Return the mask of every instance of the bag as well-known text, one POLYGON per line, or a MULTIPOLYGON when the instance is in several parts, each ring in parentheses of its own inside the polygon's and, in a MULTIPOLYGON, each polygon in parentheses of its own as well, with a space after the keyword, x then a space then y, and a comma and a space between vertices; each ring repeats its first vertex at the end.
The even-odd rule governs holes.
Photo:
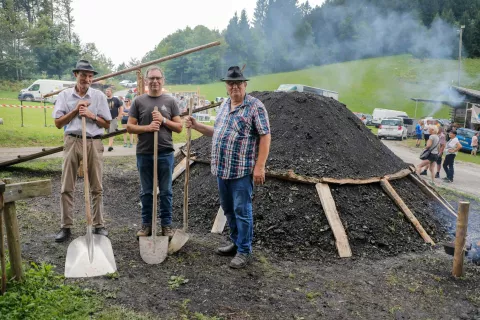
POLYGON ((420 158, 421 160, 425 160, 429 159, 431 153, 431 149, 432 150, 438 145, 440 141, 440 137, 438 137, 438 141, 436 145, 427 149, 423 150, 421 154, 420 153, 420 158))

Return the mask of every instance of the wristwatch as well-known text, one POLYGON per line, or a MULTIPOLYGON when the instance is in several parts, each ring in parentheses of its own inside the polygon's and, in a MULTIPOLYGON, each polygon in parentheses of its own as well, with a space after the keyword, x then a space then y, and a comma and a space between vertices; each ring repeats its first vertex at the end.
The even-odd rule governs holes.
POLYGON ((162 122, 164 124, 166 124, 167 120, 164 116, 162 122))
POLYGON ((95 117, 93 120, 95 122, 97 122, 98 118, 98 117, 96 114, 95 117))

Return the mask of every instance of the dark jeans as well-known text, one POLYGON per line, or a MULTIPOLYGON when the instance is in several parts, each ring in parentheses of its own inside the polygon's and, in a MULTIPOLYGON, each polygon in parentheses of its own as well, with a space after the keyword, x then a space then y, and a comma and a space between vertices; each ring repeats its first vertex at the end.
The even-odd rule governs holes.
MULTIPOLYGON (((158 186, 160 190, 160 203, 158 212, 162 227, 171 225, 172 219, 172 177, 174 161, 174 152, 160 154, 158 156, 157 167, 158 165, 158 186)), ((140 176, 141 189, 140 192, 140 197, 142 205, 142 224, 149 226, 152 224, 153 194, 153 155, 145 154, 137 154, 137 166, 140 176)))
POLYGON ((443 163, 443 167, 446 173, 447 178, 453 181, 454 171, 454 160, 456 156, 455 154, 449 154, 445 156, 445 159, 443 163))
POLYGON ((429 139, 430 135, 431 134, 425 133, 424 133, 425 147, 429 139))
POLYGON ((230 232, 230 239, 237 246, 237 250, 239 253, 248 254, 252 252, 253 228, 252 196, 253 194, 253 175, 249 175, 241 178, 225 180, 217 177, 221 206, 228 221, 230 232))

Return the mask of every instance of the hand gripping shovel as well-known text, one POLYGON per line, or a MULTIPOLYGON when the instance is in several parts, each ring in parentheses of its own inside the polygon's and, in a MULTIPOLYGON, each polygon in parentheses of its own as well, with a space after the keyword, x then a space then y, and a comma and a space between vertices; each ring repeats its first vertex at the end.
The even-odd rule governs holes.
MULTIPOLYGON (((84 175, 84 187, 85 205, 87 225, 87 231, 86 236, 79 237, 71 242, 67 250, 65 269, 65 277, 70 278, 91 277, 103 275, 116 272, 116 265, 110 240, 105 236, 93 234, 92 229, 92 220, 90 204, 89 179, 87 159, 88 159, 87 149, 86 128, 86 119, 82 116, 83 163, 84 175)), ((95 147, 92 144, 91 148, 95 147)))
MULTIPOLYGON (((158 264, 164 261, 167 257, 168 245, 168 236, 162 236, 158 237, 156 236, 157 228, 157 199, 158 191, 157 187, 158 183, 158 130, 154 134, 154 155, 153 164, 154 168, 153 179, 153 197, 152 220, 152 234, 150 237, 146 236, 139 237, 140 253, 143 260, 148 264, 158 264)), ((154 110, 158 112, 158 107, 155 106, 154 110)))
MULTIPOLYGON (((189 181, 190 161, 191 134, 191 128, 187 128, 187 142, 185 174, 184 193, 183 218, 183 230, 179 229, 176 230, 170 242, 168 250, 168 254, 172 254, 180 250, 185 244, 189 240, 189 236, 187 232, 188 226, 188 185, 189 181)), ((192 114, 192 104, 189 105, 189 116, 193 115, 192 114)))

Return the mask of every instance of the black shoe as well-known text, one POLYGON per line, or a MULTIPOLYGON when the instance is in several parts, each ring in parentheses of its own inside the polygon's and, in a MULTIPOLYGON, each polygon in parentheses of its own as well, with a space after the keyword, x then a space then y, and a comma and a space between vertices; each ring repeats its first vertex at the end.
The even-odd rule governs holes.
POLYGON ((440 178, 439 173, 438 171, 435 175, 435 178, 440 178))
POLYGON ((94 230, 94 234, 102 235, 103 236, 108 237, 108 232, 105 227, 98 227, 100 228, 95 228, 94 230))
POLYGON ((251 261, 252 260, 252 256, 251 254, 247 254, 237 253, 233 259, 231 261, 229 265, 230 268, 238 269, 246 267, 251 261))
POLYGON ((421 172, 420 175, 427 175, 427 170, 425 170, 421 172))
POLYGON ((109 149, 108 150, 109 152, 113 150, 113 147, 111 146, 107 148, 109 149))
POLYGON ((237 252, 237 246, 233 243, 227 246, 221 247, 220 247, 215 250, 215 252, 217 255, 226 256, 235 256, 237 252))
POLYGON ((71 235, 71 229, 69 228, 61 228, 61 229, 57 235, 55 237, 55 241, 58 242, 63 242, 69 239, 71 235))

